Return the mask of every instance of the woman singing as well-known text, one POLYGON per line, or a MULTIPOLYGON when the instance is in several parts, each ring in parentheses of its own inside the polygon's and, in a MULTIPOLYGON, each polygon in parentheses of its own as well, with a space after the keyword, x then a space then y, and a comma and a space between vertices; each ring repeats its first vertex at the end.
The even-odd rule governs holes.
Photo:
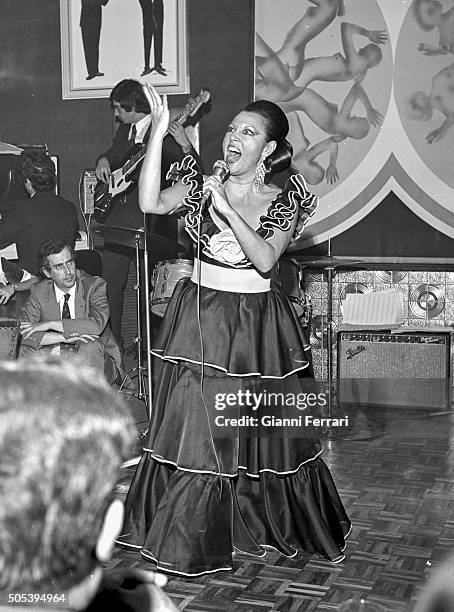
POLYGON ((231 568, 234 551, 263 556, 268 546, 289 557, 300 551, 320 554, 336 563, 343 559, 344 540, 351 527, 326 464, 320 459, 321 447, 315 431, 310 425, 290 428, 279 426, 279 419, 305 409, 296 405, 287 398, 302 398, 312 376, 308 344, 298 319, 286 296, 270 282, 270 272, 293 236, 297 235, 316 208, 317 198, 307 191, 301 175, 292 176, 282 191, 268 181, 272 175, 290 166, 291 147, 286 138, 289 123, 278 105, 265 101, 251 103, 231 121, 223 141, 223 155, 231 174, 224 184, 215 176, 203 179, 190 155, 179 166, 180 181, 160 193, 161 144, 169 121, 167 104, 150 85, 145 86, 154 125, 139 182, 141 210, 148 213, 168 214, 184 206, 186 229, 197 247, 193 276, 178 282, 166 311, 153 353, 161 358, 148 437, 126 501, 126 523, 118 543, 138 549, 162 570, 190 577, 231 568), (201 207, 202 194, 211 192, 210 207, 201 207))

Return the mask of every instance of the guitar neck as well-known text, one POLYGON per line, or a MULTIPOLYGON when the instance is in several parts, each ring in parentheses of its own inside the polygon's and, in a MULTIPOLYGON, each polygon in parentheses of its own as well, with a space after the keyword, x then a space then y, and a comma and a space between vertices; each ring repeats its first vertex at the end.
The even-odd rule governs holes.
MULTIPOLYGON (((147 148, 146 143, 138 152, 133 155, 131 159, 126 162, 122 167, 122 174, 125 175, 132 171, 142 160, 145 156, 147 148)), ((177 121, 180 125, 184 123, 189 113, 182 111, 173 121, 177 121)), ((169 134, 169 130, 166 130, 165 136, 169 134)))
POLYGON ((141 149, 134 154, 121 168, 122 175, 125 175, 132 171, 142 160, 145 156, 146 152, 146 144, 141 149))
MULTIPOLYGON (((182 125, 188 116, 189 113, 187 111, 183 110, 183 111, 179 113, 179 115, 172 121, 175 121, 182 125)), ((167 129, 166 134, 168 134, 168 130, 167 129)))

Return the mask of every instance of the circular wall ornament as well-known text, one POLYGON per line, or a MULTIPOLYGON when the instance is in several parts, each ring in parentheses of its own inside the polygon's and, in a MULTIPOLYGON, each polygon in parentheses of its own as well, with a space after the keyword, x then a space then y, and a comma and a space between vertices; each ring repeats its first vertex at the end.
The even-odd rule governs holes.
POLYGON ((367 294, 372 293, 371 287, 363 283, 350 283, 341 289, 340 293, 340 297, 343 302, 348 294, 367 294))
POLYGON ((445 296, 443 290, 437 286, 428 284, 418 285, 411 293, 409 300, 409 307, 412 313, 417 317, 423 319, 431 319, 436 317, 444 310, 445 304, 445 296))
POLYGON ((389 283, 396 283, 402 281, 406 277, 408 273, 403 271, 376 271, 375 274, 376 278, 382 282, 389 283))

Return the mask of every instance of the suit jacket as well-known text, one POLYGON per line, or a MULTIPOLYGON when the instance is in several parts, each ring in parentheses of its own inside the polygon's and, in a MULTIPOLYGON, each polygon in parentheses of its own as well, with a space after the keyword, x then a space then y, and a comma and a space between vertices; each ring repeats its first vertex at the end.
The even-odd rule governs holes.
MULTIPOLYGON (((118 200, 106 221, 108 225, 137 228, 143 226, 143 214, 139 207, 138 200, 138 187, 136 183, 126 194, 124 203, 118 200)), ((101 157, 106 157, 109 161, 112 169, 117 169, 121 166, 129 149, 128 140, 130 124, 120 124, 114 138, 112 145, 101 157)), ((185 156, 181 148, 171 135, 167 135, 163 142, 161 172, 161 190, 171 185, 166 179, 166 175, 172 163, 182 160, 185 156)), ((159 215, 150 214, 149 231, 171 238, 176 239, 176 220, 173 216, 159 215)), ((199 160, 196 150, 192 150, 191 155, 199 160)), ((148 143, 149 129, 143 141, 148 143)))
MULTIPOLYGON (((95 277, 78 270, 76 274, 75 318, 63 320, 63 334, 66 339, 84 334, 98 335, 107 353, 113 358, 121 373, 121 357, 120 350, 108 325, 109 313, 109 308, 106 295, 106 282, 100 277, 95 277)), ((50 278, 34 285, 30 291, 30 295, 20 314, 20 320, 35 323, 46 321, 61 320, 60 308, 56 299, 54 284, 50 278)), ((22 339, 22 345, 37 349, 45 332, 36 332, 26 339, 22 339)))
POLYGON ((11 209, 0 220, 0 249, 12 243, 16 243, 19 266, 34 274, 39 274, 39 268, 37 256, 42 243, 47 240, 59 240, 67 243, 74 247, 79 225, 75 206, 70 202, 49 192, 38 192, 31 198, 17 201, 11 209))

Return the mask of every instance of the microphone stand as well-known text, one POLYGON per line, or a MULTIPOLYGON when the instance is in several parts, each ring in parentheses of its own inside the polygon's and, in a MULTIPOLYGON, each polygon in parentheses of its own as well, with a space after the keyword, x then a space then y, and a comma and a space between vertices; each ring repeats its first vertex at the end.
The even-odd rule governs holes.
MULTIPOLYGON (((146 351, 147 363, 148 393, 145 390, 145 384, 143 380, 142 336, 142 318, 141 307, 142 301, 140 295, 140 274, 139 251, 140 236, 141 232, 137 231, 136 238, 137 291, 137 317, 138 327, 136 340, 138 349, 138 363, 139 391, 138 395, 139 399, 144 399, 148 414, 148 421, 151 417, 152 407, 152 391, 153 387, 152 382, 151 353, 151 330, 150 307, 150 279, 148 275, 149 268, 148 257, 147 215, 144 212, 143 219, 143 267, 145 279, 145 308, 146 340, 145 347, 146 351)), ((139 455, 122 463, 121 468, 127 468, 138 464, 140 460, 140 455, 139 455)), ((148 428, 139 437, 144 437, 148 431, 148 428)))
POLYGON ((138 388, 137 393, 133 394, 139 399, 144 400, 147 405, 147 396, 145 390, 144 373, 142 349, 142 310, 141 287, 140 254, 142 235, 142 231, 139 227, 135 233, 134 239, 135 247, 136 282, 134 288, 136 292, 136 305, 137 335, 134 340, 137 352, 137 366, 127 373, 121 383, 118 393, 122 391, 125 384, 129 379, 133 379, 137 374, 138 382, 138 388))
POLYGON ((151 344, 151 325, 150 302, 149 262, 148 249, 148 215, 144 213, 144 265, 145 287, 145 303, 146 325, 146 350, 147 362, 148 384, 148 403, 147 401, 148 415, 149 419, 151 419, 152 411, 152 367, 151 344))
MULTIPOLYGON (((152 409, 152 371, 151 344, 151 327, 150 304, 149 262, 148 251, 148 215, 144 213, 143 233, 144 269, 145 312, 146 324, 146 352, 147 366, 148 392, 142 391, 145 383, 141 382, 140 373, 142 369, 142 362, 139 356, 139 388, 143 394, 142 397, 144 398, 149 420, 151 419, 152 409)), ((127 468, 138 464, 140 460, 140 455, 123 463, 120 468, 127 468)), ((138 315, 139 322, 138 339, 139 343, 141 338, 141 333, 140 324, 141 319, 138 315)), ((138 312, 140 311, 141 303, 140 297, 138 294, 138 312)), ((148 428, 139 437, 145 437, 148 431, 148 428)), ((139 345, 139 354, 141 354, 142 347, 140 343, 139 345)), ((140 285, 138 291, 140 294, 140 285)))

